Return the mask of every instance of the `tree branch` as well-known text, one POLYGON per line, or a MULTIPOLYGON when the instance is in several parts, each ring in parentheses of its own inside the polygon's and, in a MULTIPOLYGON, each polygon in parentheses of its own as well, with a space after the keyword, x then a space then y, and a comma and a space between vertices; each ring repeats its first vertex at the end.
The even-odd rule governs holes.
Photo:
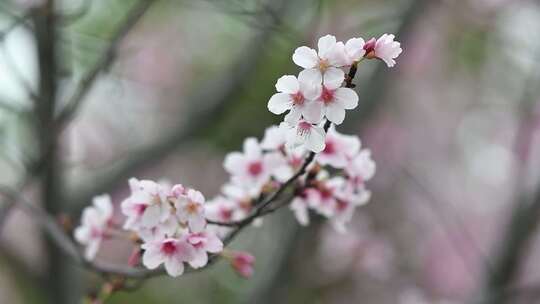
POLYGON ((57 118, 58 123, 64 127, 70 120, 74 118, 76 113, 80 107, 86 96, 92 87, 100 73, 109 69, 116 57, 116 52, 120 44, 124 38, 141 19, 144 15, 157 0, 141 0, 136 4, 135 4, 113 34, 111 40, 105 50, 98 59, 95 65, 84 75, 74 93, 68 100, 66 105, 57 118))

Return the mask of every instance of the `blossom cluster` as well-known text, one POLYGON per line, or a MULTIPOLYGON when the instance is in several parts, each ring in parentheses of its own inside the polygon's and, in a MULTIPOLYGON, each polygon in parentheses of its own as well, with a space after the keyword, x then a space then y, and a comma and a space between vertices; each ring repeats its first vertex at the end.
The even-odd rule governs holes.
POLYGON ((390 67, 395 66, 395 60, 402 51, 399 42, 394 41, 394 35, 385 34, 377 39, 373 38, 366 42, 361 38, 352 38, 345 42, 337 41, 335 36, 329 35, 321 37, 318 41, 318 50, 303 46, 296 49, 292 57, 294 63, 303 68, 297 77, 292 75, 285 75, 278 79, 275 87, 278 92, 271 97, 268 103, 268 109, 275 114, 281 114, 289 111, 280 127, 287 129, 289 133, 287 143, 289 147, 305 146, 308 150, 318 153, 324 149, 324 143, 325 131, 322 126, 323 118, 332 123, 338 125, 344 121, 346 111, 357 107, 359 98, 355 91, 343 84, 350 75, 346 75, 343 68, 355 67, 362 59, 372 59, 376 58, 382 60, 390 67))
POLYGON ((402 49, 392 35, 386 34, 366 42, 361 38, 353 38, 344 43, 329 34, 318 40, 318 51, 304 46, 295 49, 292 60, 303 69, 298 76, 286 75, 278 79, 276 86, 278 92, 271 97, 268 103, 269 110, 276 114, 288 113, 280 125, 267 128, 261 141, 253 137, 245 139, 242 151, 229 153, 222 164, 231 177, 216 197, 207 202, 201 192, 179 184, 170 185, 149 180, 129 179, 131 194, 121 202, 121 210, 126 220, 121 227, 112 221, 114 211, 109 196, 97 196, 92 205, 84 209, 80 226, 74 232, 75 239, 86 247, 85 256, 88 260, 94 259, 102 241, 124 230, 133 234, 137 244, 135 255, 130 258, 130 265, 137 264, 142 253, 142 265, 149 269, 155 269, 162 265, 170 276, 179 276, 184 272, 185 264, 195 269, 208 265, 210 255, 218 254, 227 259, 240 276, 249 277, 253 272, 254 257, 247 253, 224 250, 224 240, 228 237, 231 229, 240 229, 247 224, 260 225, 264 208, 276 208, 288 204, 301 225, 309 225, 311 212, 328 218, 337 231, 344 231, 356 208, 366 203, 371 195, 365 184, 374 175, 376 166, 368 149, 362 149, 359 137, 339 133, 335 128, 345 119, 345 111, 355 108, 359 99, 351 84, 358 63, 364 59, 381 59, 391 68, 402 49), (287 191, 291 196, 282 205, 278 205, 279 195, 287 191), (343 69, 351 68, 346 76, 343 69))

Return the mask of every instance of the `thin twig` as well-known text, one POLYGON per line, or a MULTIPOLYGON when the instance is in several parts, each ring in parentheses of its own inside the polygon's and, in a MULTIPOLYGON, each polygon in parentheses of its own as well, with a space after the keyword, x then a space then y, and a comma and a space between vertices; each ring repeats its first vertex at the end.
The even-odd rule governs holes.
POLYGON ((65 126, 75 115, 83 101, 95 82, 100 73, 108 69, 115 59, 117 50, 122 40, 139 21, 154 3, 157 3, 157 0, 140 0, 130 11, 112 36, 112 38, 108 46, 98 59, 96 63, 82 78, 73 95, 68 100, 66 105, 57 118, 58 124, 65 126))

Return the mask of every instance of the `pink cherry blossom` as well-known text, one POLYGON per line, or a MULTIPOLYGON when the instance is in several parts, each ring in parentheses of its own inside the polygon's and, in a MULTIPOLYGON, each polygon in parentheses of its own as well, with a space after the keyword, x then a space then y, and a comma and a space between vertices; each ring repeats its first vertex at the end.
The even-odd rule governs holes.
POLYGON ((395 36, 391 34, 384 34, 378 39, 373 38, 367 42, 364 46, 366 53, 366 58, 377 58, 382 60, 386 63, 388 67, 392 67, 396 65, 395 59, 401 54, 402 50, 399 42, 395 41, 394 42, 395 36))
POLYGON ((310 221, 309 216, 309 210, 310 200, 318 199, 318 195, 317 190, 311 188, 307 188, 302 190, 292 201, 290 205, 290 209, 294 212, 295 217, 301 226, 308 226, 310 221))
POLYGON ((274 164, 275 159, 270 155, 264 154, 261 147, 255 138, 247 138, 244 142, 243 149, 243 153, 239 152, 234 152, 230 153, 225 157, 224 166, 228 173, 232 175, 233 182, 240 184, 245 184, 257 188, 262 187, 265 183, 269 181, 271 174, 271 170, 274 164))
POLYGON ((321 153, 317 154, 316 159, 321 165, 329 165, 335 168, 342 168, 346 167, 352 157, 356 155, 360 148, 360 139, 356 136, 345 135, 336 131, 335 128, 330 128, 325 139, 325 149, 321 153))
POLYGON ((131 195, 122 202, 121 205, 122 212, 127 218, 124 227, 125 229, 136 230, 142 228, 151 228, 157 226, 159 223, 164 221, 170 216, 171 210, 170 204, 167 200, 167 194, 164 187, 154 181, 146 180, 138 180, 132 177, 129 181, 131 191, 131 195))
POLYGON ((314 75, 318 79, 317 83, 321 83, 323 76, 326 77, 327 73, 336 71, 340 67, 344 65, 342 61, 343 55, 339 54, 340 49, 336 48, 337 42, 335 36, 329 35, 321 37, 318 41, 318 52, 308 47, 303 46, 296 49, 292 57, 294 63, 303 68, 309 73, 314 75))
POLYGON ((356 108, 358 104, 358 96, 355 91, 349 88, 345 88, 341 87, 344 80, 344 72, 340 70, 334 70, 326 72, 320 95, 316 101, 317 106, 321 107, 321 113, 326 116, 326 118, 335 124, 341 124, 345 117, 345 110, 348 110, 356 108))
POLYGON ((204 267, 208 262, 208 256, 207 252, 214 253, 220 253, 223 249, 223 244, 221 240, 213 233, 205 231, 206 232, 191 233, 187 238, 187 242, 193 246, 194 250, 194 255, 193 259, 188 262, 193 268, 197 268, 204 267))
POLYGON ((187 242, 187 238, 164 238, 166 239, 156 240, 142 244, 140 248, 145 249, 142 260, 144 266, 150 269, 156 269, 159 265, 164 264, 165 269, 170 276, 175 277, 181 275, 184 271, 184 262, 188 262, 193 260, 195 256, 195 250, 191 244, 187 242))
POLYGON ((268 107, 269 111, 275 114, 281 114, 290 109, 287 119, 297 121, 302 116, 307 117, 311 120, 320 120, 321 114, 321 109, 314 104, 313 100, 321 93, 317 92, 320 88, 317 77, 312 73, 307 73, 303 72, 299 74, 298 80, 295 76, 289 75, 285 75, 278 79, 276 86, 276 88, 279 93, 274 94, 268 102, 268 107))
POLYGON ((286 133, 284 129, 279 128, 279 126, 273 125, 265 130, 264 136, 261 142, 261 148, 266 150, 273 151, 278 151, 284 149, 286 141, 286 133))
POLYGON ((180 195, 176 200, 174 205, 176 210, 176 214, 180 222, 188 225, 191 230, 195 232, 199 232, 203 230, 206 224, 206 220, 204 214, 204 207, 205 199, 202 193, 196 190, 192 189, 188 189, 185 195, 180 195))
POLYGON ((74 234, 75 239, 80 243, 86 246, 85 253, 85 258, 88 260, 93 260, 98 252, 101 242, 106 236, 107 229, 113 214, 113 208, 109 195, 102 195, 94 198, 92 206, 86 207, 83 211, 82 216, 81 225, 75 229, 74 234))
POLYGON ((280 124, 280 128, 283 128, 286 132, 287 142, 286 144, 287 148, 292 149, 303 146, 308 150, 312 151, 316 153, 321 152, 325 147, 325 133, 324 129, 320 126, 315 125, 305 120, 301 120, 296 123, 292 125, 286 122, 280 124))
POLYGON ((376 169, 376 163, 372 160, 370 151, 366 149, 362 149, 358 154, 351 158, 348 164, 345 168, 345 172, 347 173, 349 180, 355 187, 363 187, 365 181, 369 180, 374 176, 376 169))

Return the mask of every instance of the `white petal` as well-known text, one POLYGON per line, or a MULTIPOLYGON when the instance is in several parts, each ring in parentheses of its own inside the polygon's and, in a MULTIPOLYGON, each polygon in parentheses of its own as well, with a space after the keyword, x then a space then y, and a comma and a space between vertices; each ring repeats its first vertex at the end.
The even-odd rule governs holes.
POLYGON ((346 53, 345 52, 345 47, 342 42, 337 42, 334 47, 327 55, 328 60, 330 64, 331 65, 335 67, 340 67, 350 65, 352 64, 349 59, 346 53))
POLYGON ((242 153, 237 152, 233 152, 228 154, 227 154, 224 160, 224 167, 230 175, 237 171, 244 167, 245 161, 245 159, 242 153))
POLYGON ((334 47, 336 43, 336 40, 335 36, 329 35, 325 35, 318 40, 318 51, 319 57, 324 58, 326 58, 326 56, 334 47))
POLYGON ((323 82, 325 87, 332 90, 335 89, 339 88, 342 84, 345 78, 344 72, 340 69, 331 67, 326 70, 324 74, 324 78, 323 82))
POLYGON ((223 244, 222 242, 217 236, 213 235, 209 235, 207 238, 207 243, 205 247, 205 250, 212 253, 217 253, 222 251, 223 249, 223 244))
POLYGON ((203 250, 197 250, 193 259, 189 261, 189 264, 194 268, 200 268, 205 266, 208 262, 208 257, 207 253, 203 250))
POLYGON ((146 208, 142 216, 142 225, 146 227, 154 227, 158 225, 160 220, 161 214, 161 209, 159 205, 155 204, 150 206, 146 208))
POLYGON ((335 102, 337 102, 345 109, 353 109, 357 107, 358 103, 358 97, 357 93, 353 90, 349 88, 339 88, 334 92, 334 96, 335 102))
POLYGON ((281 114, 288 110, 292 107, 293 102, 289 93, 275 93, 270 99, 267 106, 269 111, 275 114, 281 114))
POLYGON ((345 46, 345 50, 349 57, 355 61, 357 61, 365 55, 365 52, 364 47, 365 43, 364 39, 360 38, 351 38, 346 42, 345 46))
POLYGON ((305 142, 306 148, 316 153, 318 153, 325 149, 325 133, 323 128, 317 126, 313 126, 305 142))
POLYGON ((311 86, 320 85, 322 82, 322 75, 320 70, 318 69, 305 69, 299 73, 298 79, 301 88, 302 84, 306 84, 311 86))
POLYGON ((262 152, 259 144, 256 138, 252 137, 251 137, 244 139, 243 149, 246 156, 251 159, 255 158, 259 158, 262 152))
POLYGON ((302 114, 302 112, 301 108, 297 107, 292 107, 290 112, 284 117, 284 121, 291 125, 296 125, 300 119, 302 114))
POLYGON ((144 251, 144 252, 142 261, 144 266, 150 269, 154 269, 158 267, 163 261, 162 255, 161 254, 157 248, 150 248, 144 251))
POLYGON ((275 86, 278 92, 281 92, 290 94, 294 94, 298 92, 299 88, 299 82, 295 76, 290 75, 286 75, 279 78, 275 86))
POLYGON ((194 216, 189 219, 189 226, 193 232, 199 232, 205 229, 206 221, 204 217, 202 216, 194 216))
POLYGON ((94 259, 97 254, 98 250, 99 252, 99 247, 101 242, 98 240, 94 240, 96 241, 91 241, 88 245, 85 250, 85 258, 90 261, 94 259))
POLYGON ((334 102, 327 105, 326 108, 325 114, 328 120, 338 125, 342 123, 345 117, 345 110, 341 105, 334 102))
POLYGON ((167 272, 170 276, 175 277, 179 276, 183 273, 184 269, 184 267, 183 262, 173 257, 170 257, 165 260, 165 268, 167 272))
POLYGON ((314 68, 318 63, 318 56, 316 51, 312 49, 305 46, 303 46, 296 49, 292 57, 294 63, 301 67, 305 68, 306 69, 314 68))
POLYGON ((77 241, 82 244, 87 244, 90 239, 90 231, 89 227, 84 226, 80 226, 76 228, 74 232, 74 236, 77 241))
POLYGON ((101 215, 105 218, 109 218, 111 217, 113 213, 113 209, 110 197, 110 196, 106 194, 104 195, 97 196, 93 198, 93 203, 99 211, 101 215))
POLYGON ((317 101, 310 101, 305 104, 302 108, 302 113, 306 121, 317 124, 318 123, 322 120, 323 116, 323 112, 322 110, 323 106, 321 102, 317 101))

